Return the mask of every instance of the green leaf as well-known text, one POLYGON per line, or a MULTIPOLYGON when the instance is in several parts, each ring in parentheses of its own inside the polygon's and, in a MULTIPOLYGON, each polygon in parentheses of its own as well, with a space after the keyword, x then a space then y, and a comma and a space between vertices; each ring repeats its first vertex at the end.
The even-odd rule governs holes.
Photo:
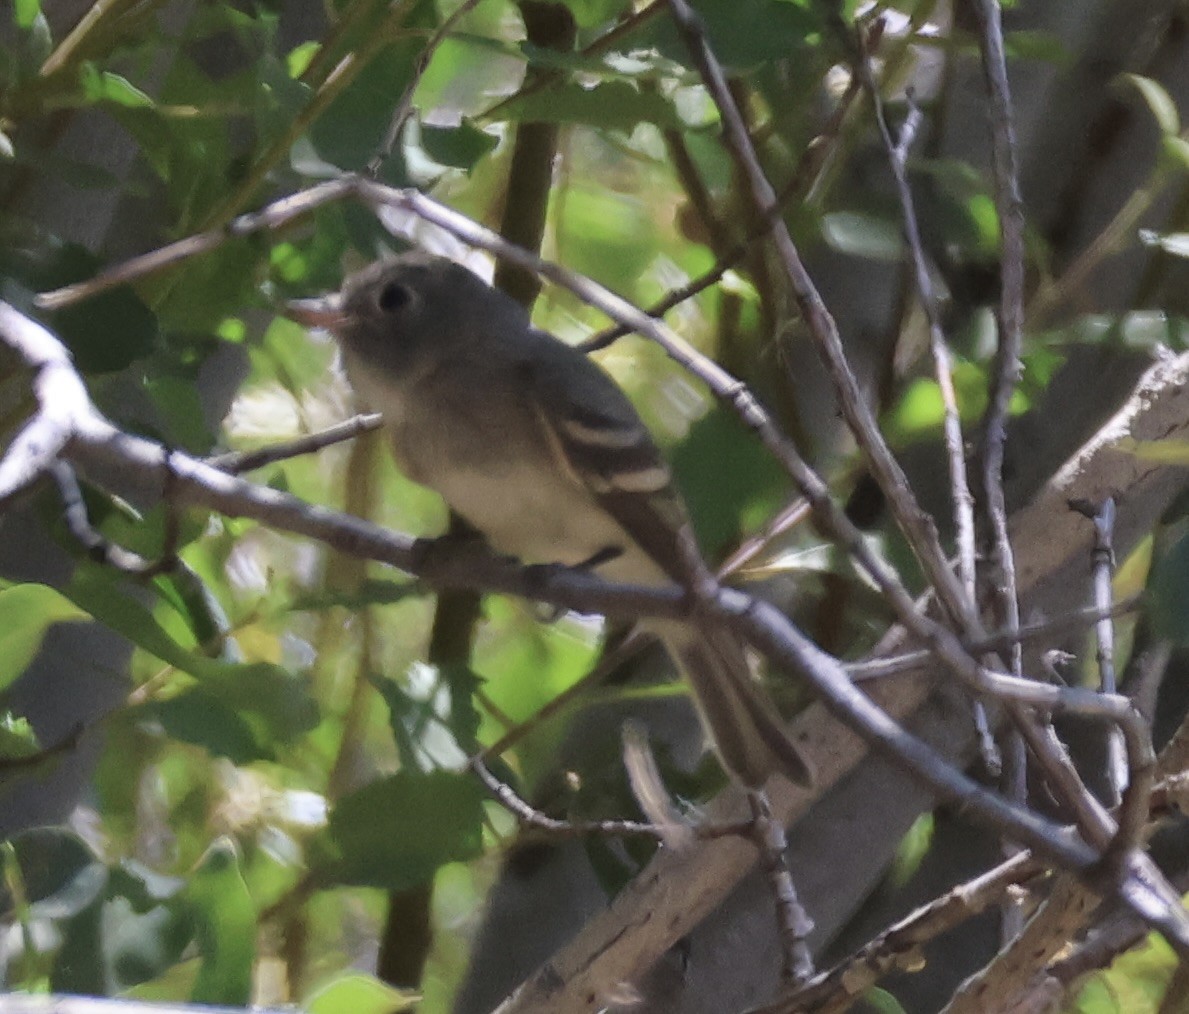
POLYGON ((183 894, 195 921, 201 962, 190 1000, 196 1003, 246 1006, 250 1000, 257 925, 256 911, 241 871, 238 854, 231 839, 225 837, 214 841, 183 894))
POLYGON ((197 687, 169 699, 146 704, 141 712, 156 719, 171 738, 203 747, 213 756, 225 757, 236 764, 245 764, 252 761, 274 759, 275 753, 267 745, 259 742, 249 723, 217 697, 197 687))
POLYGON ((19 584, 0 590, 0 690, 7 688, 24 672, 37 653, 47 630, 53 623, 88 619, 87 614, 70 600, 54 589, 42 584, 19 584))
POLYGON ((1006 34, 1004 41, 1008 57, 1014 59, 1026 59, 1045 62, 1061 66, 1069 65, 1071 58, 1070 53, 1063 40, 1056 33, 1044 31, 1018 30, 1006 34))
POLYGON ((323 841, 328 848, 326 872, 338 883, 402 890, 427 882, 442 864, 473 859, 482 852, 482 803, 485 796, 476 779, 468 774, 438 770, 425 775, 403 771, 370 784, 342 799, 331 813, 323 841))
POLYGON ((679 129, 683 124, 674 106, 663 96, 653 91, 641 91, 625 81, 611 81, 587 88, 571 83, 528 94, 510 102, 501 112, 511 120, 569 123, 579 123, 594 127, 629 132, 639 123, 644 122, 679 129))
POLYGON ((410 597, 424 594, 425 588, 420 582, 413 580, 395 581, 370 578, 361 582, 358 587, 350 591, 329 589, 294 599, 287 607, 289 611, 324 611, 337 606, 357 612, 370 605, 390 605, 405 601, 410 597))
POLYGON ((104 101, 131 108, 151 107, 153 103, 151 98, 124 78, 114 73, 99 70, 92 62, 86 61, 79 68, 80 83, 85 97, 90 102, 104 101))
MULTIPOLYGON (((104 292, 84 302, 45 315, 45 322, 67 345, 83 373, 101 373, 119 370, 144 357, 153 349, 157 338, 157 323, 153 314, 132 289, 125 286, 104 292)), ((11 248, 0 256, 0 264, 34 291, 42 291, 93 277, 101 267, 99 259, 79 244, 64 244, 36 257, 11 248)))
POLYGON ((1182 172, 1189 169, 1189 140, 1178 135, 1162 135, 1162 157, 1182 172))
POLYGON ((80 567, 66 592, 67 596, 91 615, 152 655, 202 681, 205 690, 213 694, 250 724, 257 744, 266 739, 287 740, 314 727, 318 720, 317 708, 304 681, 278 666, 267 663, 240 664, 207 657, 184 647, 172 638, 145 607, 127 595, 110 573, 98 567, 80 567))
POLYGON ((649 210, 639 201, 611 190, 572 186, 564 194, 564 214, 558 216, 563 233, 561 245, 565 250, 567 263, 576 270, 596 278, 614 290, 625 293, 633 293, 645 270, 656 255, 656 236, 649 210))
MULTIPOLYGON (((803 3, 798 0, 720 0, 700 5, 697 11, 707 32, 709 42, 718 59, 731 71, 750 70, 773 61, 786 61, 792 65, 815 44, 820 47, 821 19, 814 8, 828 5, 803 3)), ((654 23, 656 43, 664 54, 678 61, 688 62, 688 51, 667 18, 661 18, 654 23)))
POLYGON ((430 126, 422 124, 420 128, 420 142, 426 153, 439 164, 469 171, 485 155, 494 149, 498 141, 496 137, 480 129, 467 120, 459 126, 452 128, 430 126))
POLYGON ((889 991, 878 987, 873 987, 864 992, 863 999, 868 1008, 876 1014, 907 1014, 906 1010, 889 991))
POLYGON ((322 986, 303 1002, 302 1007, 307 1014, 394 1014, 415 1008, 420 999, 418 995, 399 990, 372 976, 359 973, 347 973, 322 986))
MULTIPOLYGON (((345 171, 361 171, 374 154, 390 123, 394 99, 402 93, 412 74, 415 62, 423 44, 419 38, 402 40, 381 50, 315 122, 308 136, 319 158, 345 171)), ((399 159, 394 158, 386 165, 384 182, 401 186, 406 182, 399 159)))
POLYGON ((207 453, 215 440, 205 422, 199 387, 192 378, 161 373, 145 378, 144 387, 162 417, 169 434, 169 442, 182 449, 198 455, 207 453))
POLYGON ((33 729, 27 718, 17 716, 9 711, 4 711, 0 716, 0 759, 12 760, 35 756, 42 748, 33 729))
POLYGON ((768 514, 787 495, 789 484, 784 472, 732 412, 716 408, 691 426, 688 435, 671 456, 678 484, 689 507, 700 545, 710 559, 718 558, 728 547, 736 543, 745 526, 743 518, 756 504, 761 506, 760 514, 768 514), (720 476, 730 473, 731 483, 723 483, 720 476))

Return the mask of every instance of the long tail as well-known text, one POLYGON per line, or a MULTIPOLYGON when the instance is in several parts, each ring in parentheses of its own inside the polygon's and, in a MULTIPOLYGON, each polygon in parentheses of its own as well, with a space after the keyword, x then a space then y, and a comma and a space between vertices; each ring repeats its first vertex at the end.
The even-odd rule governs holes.
POLYGON ((780 726, 778 712, 754 676, 742 644, 727 628, 711 623, 691 624, 661 623, 654 627, 690 684, 697 705, 725 767, 747 787, 759 787, 776 771, 798 784, 809 786, 813 784, 813 771, 780 726))

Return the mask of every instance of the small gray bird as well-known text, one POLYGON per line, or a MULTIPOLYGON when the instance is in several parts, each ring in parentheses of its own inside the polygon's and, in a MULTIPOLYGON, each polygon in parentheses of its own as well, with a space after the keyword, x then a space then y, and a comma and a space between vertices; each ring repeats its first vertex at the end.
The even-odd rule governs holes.
MULTIPOLYGON (((364 402, 381 414, 398 463, 408 477, 438 492, 452 509, 485 537, 495 550, 530 563, 590 564, 608 579, 644 585, 678 584, 689 588, 706 575, 683 503, 672 484, 670 471, 631 403, 606 373, 587 356, 534 327, 520 305, 461 266, 441 257, 415 252, 370 266, 347 280, 341 292, 323 299, 291 302, 288 314, 306 325, 327 328, 339 342, 349 380, 364 402)), ((812 783, 809 767, 778 725, 778 714, 754 677, 741 641, 724 625, 700 616, 697 624, 650 618, 645 626, 659 636, 685 675, 725 768, 746 787, 759 787, 776 771, 805 786, 812 783)))

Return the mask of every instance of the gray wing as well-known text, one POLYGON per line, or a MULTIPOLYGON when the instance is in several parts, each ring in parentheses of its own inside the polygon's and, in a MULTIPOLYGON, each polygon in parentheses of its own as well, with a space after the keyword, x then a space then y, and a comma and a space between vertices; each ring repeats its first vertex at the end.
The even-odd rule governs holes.
POLYGON ((524 365, 531 375, 528 391, 547 437, 571 473, 659 567, 678 583, 688 584, 700 563, 685 506, 672 484, 672 476, 668 466, 633 406, 612 379, 586 356, 543 333, 536 355, 524 365))

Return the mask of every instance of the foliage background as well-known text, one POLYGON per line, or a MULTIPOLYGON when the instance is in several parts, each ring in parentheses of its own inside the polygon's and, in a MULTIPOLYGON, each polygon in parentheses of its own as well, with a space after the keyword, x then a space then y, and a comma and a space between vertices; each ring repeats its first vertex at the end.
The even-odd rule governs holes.
MULTIPOLYGON (((448 1010, 513 824, 456 765, 577 681, 599 654, 600 626, 583 618, 547 623, 521 602, 487 599, 469 664, 426 665, 436 601, 414 582, 247 523, 191 512, 180 523, 182 569, 137 584, 87 560, 65 531, 51 490, 0 521, 5 584, 0 591, 0 692, 6 717, 0 803, 5 898, 0 970, 6 987, 228 1003, 300 1001, 320 1010, 391 1008, 395 994, 373 974, 395 932, 425 913, 434 938, 405 943, 425 970, 395 984, 424 993, 422 1011, 448 1010)), ((420 187, 492 226, 520 196, 509 170, 518 126, 546 121, 561 127, 542 249, 644 306, 710 267, 749 227, 732 165, 718 143, 716 115, 664 13, 634 16, 605 49, 597 41, 632 12, 618 0, 570 0, 576 43, 561 50, 527 42, 517 4, 484 0, 462 18, 415 81, 419 55, 452 6, 428 2, 43 4, 18 0, 0 48, 0 296, 34 313, 32 296, 334 174, 366 168, 410 82, 417 112, 380 172, 385 182, 420 187)), ((1033 287, 1011 491, 1016 504, 1109 413, 1159 344, 1183 345, 1180 215, 1186 156, 1169 44, 1129 30, 1115 76, 1094 85, 1100 105, 1068 114, 1080 126, 1117 116, 1097 150, 1081 137, 1041 172, 1067 124, 1035 97, 1070 95, 1125 2, 1042 16, 1025 4, 1010 42, 1023 96, 1033 287)), ((229 240, 213 253, 43 319, 68 342, 99 406, 118 423, 195 453, 256 447, 322 428, 354 411, 329 343, 274 315, 278 299, 336 288, 346 271, 401 245, 361 208, 338 204, 284 234, 229 240)), ((701 5, 711 40, 744 97, 772 179, 792 180, 835 113, 825 160, 787 209, 893 440, 939 516, 947 514, 938 447, 940 400, 923 358, 921 321, 906 298, 899 216, 864 103, 845 92, 845 52, 834 18, 854 19, 856 4, 746 0, 701 5)), ((936 125, 912 164, 927 244, 947 305, 965 421, 977 420, 986 384, 997 231, 964 8, 906 0, 863 9, 865 23, 887 17, 879 70, 897 118, 909 79, 936 125)), ((670 315, 672 324, 753 386, 857 511, 867 492, 822 374, 757 243, 734 273, 670 315)), ((745 433, 654 346, 629 337, 600 354, 670 454, 708 555, 720 557, 784 507, 793 491, 745 433)), ((827 648, 859 656, 889 621, 885 609, 806 525, 777 541, 753 576, 827 648)), ((408 532, 437 533, 447 521, 440 502, 398 475, 374 438, 267 467, 260 481, 408 532)), ((554 760, 567 722, 537 727, 506 756, 502 775, 561 812, 625 812, 613 724, 598 727, 581 788, 559 785, 554 760)), ((1131 589, 1147 583, 1151 560, 1165 559, 1157 615, 1124 633, 1179 644, 1186 598, 1174 563, 1184 552, 1174 518, 1123 572, 1131 589)), ((93 496, 88 503, 105 536, 149 554, 160 551, 169 522, 161 507, 93 496)), ((1089 985, 1077 1010, 1104 1010, 1152 973, 1163 987, 1171 958, 1156 946, 1116 977, 1089 985)), ((572 297, 547 288, 534 308, 537 323, 573 343, 603 324, 572 297)), ((623 883, 642 855, 591 842, 586 851, 604 889, 623 883)), ((879 893, 892 894, 936 843, 926 820, 879 893)), ((30 408, 18 375, 4 374, 0 402, 10 432, 30 408)), ((722 782, 710 761, 671 776, 694 799, 722 782)), ((599 700, 672 700, 680 689, 605 689, 599 700)), ((439 235, 417 240, 462 256, 439 235)))

